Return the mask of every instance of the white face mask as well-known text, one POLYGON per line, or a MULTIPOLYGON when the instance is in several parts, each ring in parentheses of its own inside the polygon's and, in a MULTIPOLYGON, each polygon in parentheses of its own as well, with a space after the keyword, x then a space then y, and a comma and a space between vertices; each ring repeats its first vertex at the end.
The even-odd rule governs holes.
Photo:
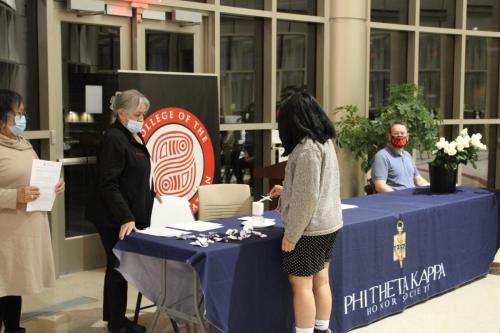
POLYGON ((15 119, 15 125, 10 127, 9 128, 12 133, 17 136, 24 132, 26 128, 27 121, 25 116, 24 115, 22 116, 16 116, 15 119))
POLYGON ((140 132, 142 128, 143 124, 143 122, 134 120, 128 119, 127 126, 126 126, 129 131, 134 134, 136 134, 140 132))

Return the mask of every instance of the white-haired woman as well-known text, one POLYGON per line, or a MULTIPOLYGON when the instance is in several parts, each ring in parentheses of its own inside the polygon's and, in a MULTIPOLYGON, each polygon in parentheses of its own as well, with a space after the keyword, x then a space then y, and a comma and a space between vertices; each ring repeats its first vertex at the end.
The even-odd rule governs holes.
POLYGON ((125 316, 127 301, 127 282, 119 272, 115 269, 118 265, 118 260, 112 251, 116 243, 135 230, 149 227, 154 195, 153 188, 150 182, 150 156, 140 133, 145 115, 150 105, 149 101, 143 94, 136 90, 127 90, 114 96, 111 101, 111 108, 115 116, 116 120, 105 134, 101 142, 97 158, 97 184, 96 189, 87 206, 86 217, 95 224, 100 236, 107 256, 107 264, 104 283, 103 310, 103 319, 108 322, 108 331, 124 333, 131 332, 138 333, 146 331, 144 327, 134 323, 125 316))

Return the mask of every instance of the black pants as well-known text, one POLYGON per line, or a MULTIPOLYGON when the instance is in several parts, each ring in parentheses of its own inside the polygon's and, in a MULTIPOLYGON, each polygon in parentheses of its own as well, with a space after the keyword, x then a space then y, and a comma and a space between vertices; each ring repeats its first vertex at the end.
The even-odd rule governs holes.
POLYGON ((114 330, 119 329, 124 326, 127 301, 127 282, 120 273, 115 268, 119 266, 119 261, 112 251, 113 248, 118 241, 119 229, 115 228, 97 227, 99 234, 106 253, 107 261, 104 284, 103 301, 103 320, 108 322, 109 327, 114 330))
POLYGON ((0 332, 2 327, 2 324, 4 324, 7 331, 13 331, 18 330, 20 326, 21 308, 22 304, 22 300, 21 296, 7 296, 3 297, 0 297, 0 332))

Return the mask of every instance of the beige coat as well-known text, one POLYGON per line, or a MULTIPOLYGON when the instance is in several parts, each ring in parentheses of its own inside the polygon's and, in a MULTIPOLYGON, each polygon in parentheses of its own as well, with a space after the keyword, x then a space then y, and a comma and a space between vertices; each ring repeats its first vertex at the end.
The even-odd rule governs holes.
POLYGON ((22 138, 14 140, 0 134, 0 297, 8 295, 25 295, 39 292, 44 288, 53 286, 55 278, 53 258, 48 219, 46 212, 26 212, 26 204, 18 204, 16 198, 16 188, 29 185, 32 163, 37 157, 29 142, 22 138))

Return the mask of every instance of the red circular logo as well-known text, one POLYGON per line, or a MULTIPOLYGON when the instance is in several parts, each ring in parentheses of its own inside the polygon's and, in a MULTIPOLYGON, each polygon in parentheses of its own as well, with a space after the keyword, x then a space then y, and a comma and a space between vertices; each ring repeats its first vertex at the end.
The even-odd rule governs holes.
POLYGON ((170 107, 160 109, 148 116, 144 123, 141 132, 151 155, 155 190, 156 194, 183 197, 190 201, 193 212, 198 212, 198 186, 213 183, 215 164, 213 146, 208 131, 198 118, 190 112, 181 108, 170 107))

